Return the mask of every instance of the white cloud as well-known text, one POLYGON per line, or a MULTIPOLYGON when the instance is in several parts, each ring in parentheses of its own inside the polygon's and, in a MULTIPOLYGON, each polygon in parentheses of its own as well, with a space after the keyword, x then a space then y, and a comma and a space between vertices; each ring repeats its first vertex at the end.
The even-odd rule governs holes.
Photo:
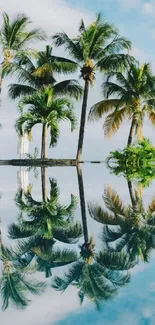
POLYGON ((155 4, 152 2, 145 2, 143 6, 143 13, 148 15, 152 15, 155 14, 155 4))
POLYGON ((64 29, 67 33, 74 34, 77 30, 78 25, 81 18, 85 18, 86 24, 92 20, 92 16, 86 12, 81 11, 83 10, 71 8, 65 1, 61 0, 53 0, 51 1, 47 0, 41 1, 43 0, 29 0, 25 1, 15 0, 13 2, 13 6, 11 0, 1 0, 0 9, 1 12, 6 11, 10 14, 15 14, 23 12, 28 14, 28 15, 32 20, 35 24, 37 24, 41 27, 47 31, 50 36, 57 31, 64 29))
POLYGON ((17 309, 10 307, 8 311, 4 313, 0 311, 0 317, 2 324, 9 325, 11 319, 11 325, 25 325, 29 324, 34 325, 43 325, 41 324, 48 325, 55 324, 55 322, 63 318, 68 313, 72 312, 76 310, 77 311, 80 307, 76 289, 70 287, 67 291, 62 294, 53 290, 53 289, 48 288, 45 294, 40 297, 33 297, 33 300, 30 305, 26 310, 21 312, 19 310, 17 315, 17 309))

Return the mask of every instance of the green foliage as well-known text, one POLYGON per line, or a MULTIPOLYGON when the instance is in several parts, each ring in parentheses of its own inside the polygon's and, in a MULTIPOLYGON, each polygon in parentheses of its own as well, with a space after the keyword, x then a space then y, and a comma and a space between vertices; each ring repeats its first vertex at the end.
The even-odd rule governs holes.
POLYGON ((36 52, 30 48, 30 43, 41 40, 45 40, 46 37, 44 32, 40 28, 36 28, 29 30, 27 29, 31 23, 30 19, 24 14, 17 15, 12 21, 8 15, 5 11, 3 14, 3 20, 0 32, 0 43, 2 47, 3 60, 2 64, 1 77, 2 78, 9 73, 12 69, 12 65, 17 64, 20 57, 26 54, 29 55, 36 54, 36 52))
POLYGON ((111 69, 117 66, 119 67, 123 65, 123 63, 127 63, 130 58, 128 55, 119 54, 125 49, 128 50, 131 48, 131 42, 125 38, 121 37, 120 36, 115 26, 110 24, 103 18, 101 13, 97 15, 97 16, 95 21, 86 27, 83 20, 81 20, 79 28, 79 33, 76 38, 72 39, 64 32, 55 34, 53 37, 54 44, 58 47, 63 46, 70 56, 74 58, 79 64, 83 78, 88 77, 89 82, 94 79, 94 71, 98 68, 105 71, 106 70, 111 69), (91 61, 92 60, 96 63, 91 66, 91 61), (88 69, 87 73, 85 73, 88 67, 93 69, 88 69))
POLYGON ((154 197, 151 203, 147 209, 144 208, 144 204, 140 194, 138 191, 133 191, 130 183, 129 189, 131 198, 132 205, 128 204, 125 205, 119 196, 118 193, 109 186, 106 187, 104 193, 103 197, 105 208, 93 203, 89 203, 88 207, 90 215, 93 219, 103 224, 104 226, 103 230, 102 239, 111 252, 115 251, 120 252, 128 253, 130 255, 131 261, 136 261, 141 257, 143 261, 147 262, 149 258, 151 250, 154 246, 155 222, 154 216, 155 208, 155 202, 154 197))
POLYGON ((20 267, 20 264, 17 262, 19 257, 18 253, 14 249, 10 249, 6 247, 1 243, 0 252, 0 259, 3 264, 2 269, 0 276, 0 287, 2 298, 3 303, 2 308, 3 310, 7 309, 10 303, 14 304, 17 308, 24 309, 29 304, 30 300, 27 296, 29 294, 37 295, 42 293, 45 288, 45 283, 31 278, 30 274, 34 273, 32 269, 31 270, 26 267, 20 267))
POLYGON ((69 96, 78 100, 81 98, 83 91, 82 87, 79 85, 78 81, 73 79, 69 80, 65 80, 57 83, 54 74, 57 73, 68 73, 73 72, 73 65, 76 70, 76 63, 64 58, 53 56, 52 52, 52 48, 46 45, 45 51, 38 52, 35 60, 32 60, 30 56, 25 54, 21 55, 18 63, 12 64, 9 72, 12 76, 16 75, 19 82, 9 85, 9 93, 10 97, 14 99, 23 96, 32 94, 36 91, 40 89, 44 89, 45 86, 52 87, 56 96, 69 96))
POLYGON ((129 259, 127 255, 126 256, 121 253, 111 253, 107 251, 102 251, 97 254, 94 253, 93 262, 89 263, 87 259, 81 259, 77 262, 74 263, 64 275, 63 277, 57 277, 56 275, 52 281, 52 287, 59 291, 64 291, 71 285, 75 286, 78 290, 78 294, 81 304, 83 303, 85 296, 93 302, 94 302, 98 310, 108 299, 112 299, 118 292, 118 289, 129 282, 130 278, 129 273, 124 271, 134 266, 134 264, 129 259))
POLYGON ((117 72, 115 67, 112 72, 110 72, 105 75, 105 80, 102 86, 104 98, 106 99, 93 105, 89 113, 89 120, 95 120, 100 119, 103 115, 107 115, 103 125, 105 134, 105 136, 110 137, 118 130, 124 121, 126 119, 130 120, 131 124, 128 141, 128 145, 132 144, 132 139, 134 135, 138 136, 139 141, 143 139, 143 134, 142 130, 143 126, 144 118, 146 114, 154 126, 155 124, 155 78, 151 70, 150 64, 146 63, 141 66, 138 62, 129 65, 125 72, 117 72))
POLYGON ((60 122, 68 120, 71 124, 71 132, 75 129, 77 125, 77 119, 74 111, 73 104, 69 98, 65 97, 61 98, 57 98, 54 93, 54 89, 47 87, 42 90, 34 92, 34 94, 30 95, 24 96, 20 102, 20 107, 26 107, 28 112, 23 112, 17 120, 15 125, 16 129, 20 136, 25 132, 31 135, 32 128, 37 124, 47 125, 46 126, 50 131, 50 146, 54 147, 57 143, 60 133, 60 125, 59 127, 60 122))
POLYGON ((121 175, 126 176, 128 180, 132 180, 142 184, 144 186, 149 186, 150 182, 155 178, 155 148, 148 139, 144 139, 143 141, 139 141, 139 142, 131 146, 128 146, 122 150, 117 150, 113 152, 110 153, 110 155, 107 159, 107 165, 110 170, 110 171, 116 175, 121 175))
MULTIPOLYGON (((23 257, 25 253, 29 257, 25 259, 25 263, 29 264, 35 258, 37 265, 37 269, 41 271, 45 271, 46 276, 51 276, 51 268, 69 264, 77 260, 77 256, 74 251, 62 249, 55 249, 54 245, 56 241, 63 242, 63 243, 72 244, 76 243, 82 234, 82 229, 80 223, 76 222, 73 222, 73 216, 77 206, 77 198, 73 195, 71 195, 71 200, 69 205, 61 205, 59 202, 59 190, 56 182, 53 178, 50 182, 50 197, 45 201, 40 202, 33 199, 30 191, 27 193, 20 191, 16 194, 15 201, 22 214, 26 212, 27 219, 21 217, 17 225, 14 223, 9 226, 9 236, 13 239, 18 239, 17 251, 19 256, 23 257)), ((22 257, 21 262, 22 262, 24 259, 22 257)))

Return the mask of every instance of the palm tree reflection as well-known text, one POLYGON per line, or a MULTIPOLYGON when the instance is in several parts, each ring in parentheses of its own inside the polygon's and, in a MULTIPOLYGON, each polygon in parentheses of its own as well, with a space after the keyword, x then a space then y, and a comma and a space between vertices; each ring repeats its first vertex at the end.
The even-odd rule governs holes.
POLYGON ((108 299, 114 297, 118 291, 118 287, 119 288, 129 282, 130 277, 128 271, 132 267, 136 264, 131 261, 129 255, 124 253, 115 251, 111 252, 102 248, 98 253, 95 249, 95 244, 93 236, 89 236, 88 229, 86 213, 83 181, 81 169, 79 165, 77 169, 78 177, 79 191, 81 207, 82 223, 83 226, 84 242, 80 247, 79 257, 77 262, 74 263, 64 275, 63 277, 55 276, 52 282, 52 287, 59 291, 63 291, 67 289, 71 285, 78 287, 78 293, 81 304, 86 297, 93 301, 98 308, 108 299))

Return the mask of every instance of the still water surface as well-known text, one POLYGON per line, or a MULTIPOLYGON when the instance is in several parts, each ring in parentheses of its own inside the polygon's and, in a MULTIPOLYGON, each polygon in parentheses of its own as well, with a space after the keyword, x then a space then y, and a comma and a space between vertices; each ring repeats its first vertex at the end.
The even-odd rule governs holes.
MULTIPOLYGON (((140 221, 139 212, 134 211, 134 222, 128 209, 122 211, 124 206, 131 205, 131 199, 127 182, 125 178, 116 176, 109 173, 104 164, 96 165, 86 165, 82 166, 82 176, 78 180, 76 168, 68 167, 31 170, 9 167, 0 167, 0 190, 1 194, 0 207, 1 229, 1 291, 0 302, 5 310, 0 310, 0 320, 2 324, 9 325, 62 325, 79 324, 130 325, 151 325, 155 324, 155 268, 154 235, 146 235, 147 222, 144 220, 140 221), (113 203, 117 200, 116 191, 124 204, 117 202, 117 221, 112 210, 116 207, 113 203), (111 219, 111 225, 106 226, 105 215, 107 211, 111 219), (126 225, 123 221, 123 213, 128 214, 128 218, 132 220, 126 225), (108 202, 103 200, 103 194, 111 195, 108 202), (36 288, 39 289, 40 295, 34 295, 36 288), (130 258, 127 253, 130 249, 130 258), (82 211, 80 204, 81 199, 82 211)), ((140 213, 144 216, 155 195, 155 182, 153 181, 149 187, 144 189, 143 194, 138 190, 136 200, 143 204, 140 213)), ((153 234, 153 211, 152 213, 151 230, 153 234)))

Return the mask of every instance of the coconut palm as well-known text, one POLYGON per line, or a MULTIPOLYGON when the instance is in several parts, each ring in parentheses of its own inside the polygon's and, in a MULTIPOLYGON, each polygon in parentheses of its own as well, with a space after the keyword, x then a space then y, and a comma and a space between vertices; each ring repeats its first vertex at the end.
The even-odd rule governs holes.
POLYGON ((9 87, 9 93, 10 97, 14 99, 24 95, 29 95, 40 89, 44 89, 45 86, 52 86, 56 95, 61 96, 65 95, 78 99, 80 98, 82 94, 82 88, 77 81, 73 79, 69 80, 65 80, 58 83, 56 83, 55 74, 66 74, 74 72, 76 68, 76 64, 70 60, 65 58, 54 56, 52 52, 54 50, 48 44, 44 51, 38 51, 36 60, 32 60, 30 56, 22 54, 19 59, 17 63, 12 63, 11 70, 10 68, 12 74, 17 76, 18 83, 10 84, 9 87))
POLYGON ((75 243, 82 234, 81 227, 79 223, 73 223, 73 216, 77 206, 77 200, 75 196, 71 194, 71 203, 67 206, 59 204, 59 192, 58 188, 57 183, 53 178, 50 182, 50 196, 45 202, 44 200, 41 202, 34 200, 31 194, 31 188, 26 194, 21 190, 17 192, 15 199, 16 204, 22 213, 26 213, 30 220, 25 220, 22 216, 19 225, 13 224, 9 227, 9 233, 12 239, 22 238, 32 236, 39 235, 44 238, 51 239, 55 239, 61 241, 61 234, 62 236, 62 242, 69 243, 75 243))
POLYGON ((122 54, 118 53, 125 49, 129 50, 131 48, 131 44, 126 38, 120 37, 117 30, 114 26, 109 24, 105 19, 103 19, 101 14, 98 14, 96 20, 87 27, 82 19, 79 27, 79 33, 77 37, 72 39, 64 32, 55 34, 53 37, 53 41, 56 46, 64 46, 65 50, 67 50, 69 54, 78 64, 83 79, 85 84, 84 89, 83 101, 82 106, 80 127, 79 136, 78 148, 77 153, 77 160, 81 161, 82 157, 82 153, 84 134, 86 115, 87 102, 88 100, 89 86, 94 84, 95 76, 95 71, 98 69, 102 70, 103 72, 109 70, 122 67, 130 59, 129 55, 122 54))
POLYGON ((77 205, 76 197, 71 194, 71 203, 67 206, 59 205, 59 193, 56 181, 53 178, 50 182, 51 187, 50 194, 50 198, 47 198, 41 202, 34 200, 30 191, 24 194, 22 191, 18 192, 15 199, 17 205, 22 213, 26 213, 29 219, 28 221, 21 217, 18 224, 12 224, 9 228, 9 234, 12 239, 19 239, 18 247, 19 253, 22 257, 21 261, 24 261, 29 264, 34 257, 37 258, 37 263, 39 270, 43 270, 43 266, 47 276, 51 275, 51 268, 69 264, 76 260, 76 253, 70 250, 66 249, 61 250, 54 247, 55 242, 58 241, 68 244, 76 243, 82 234, 81 224, 73 222, 73 215, 77 205))
POLYGON ((17 262, 18 256, 17 252, 11 248, 7 248, 2 241, 1 232, 0 235, 0 259, 2 263, 2 270, 0 276, 0 286, 3 303, 2 308, 4 311, 8 307, 11 302, 17 307, 23 309, 28 305, 30 301, 27 297, 27 293, 29 293, 37 295, 43 292, 45 287, 45 283, 34 279, 30 278, 33 272, 32 268, 24 267, 21 268, 17 262))
POLYGON ((105 114, 108 114, 106 118, 104 123, 104 127, 105 135, 109 137, 115 133, 120 127, 124 120, 127 119, 131 120, 131 124, 127 144, 130 145, 132 144, 133 136, 136 134, 141 141, 143 138, 143 131, 142 131, 144 120, 146 114, 154 126, 155 124, 155 78, 152 73, 151 69, 150 64, 146 63, 140 66, 139 62, 138 64, 131 64, 130 69, 123 73, 119 72, 114 72, 107 74, 107 79, 103 85, 103 89, 105 97, 105 100, 99 102, 92 107, 89 114, 89 120, 96 120, 100 118, 105 114), (113 98, 109 98, 110 95, 113 98))
POLYGON ((45 39, 45 35, 43 31, 42 30, 38 28, 33 28, 35 29, 28 30, 28 26, 32 23, 31 22, 28 17, 24 14, 16 15, 18 16, 11 20, 9 16, 5 11, 2 16, 3 20, 2 25, 0 31, 0 42, 2 49, 3 58, 3 62, 1 64, 1 79, 0 90, 2 87, 2 81, 5 75, 8 74, 11 68, 11 64, 14 63, 19 60, 20 56, 27 53, 28 54, 34 54, 34 50, 30 49, 29 47, 30 43, 34 42, 35 41, 43 40, 45 39))
POLYGON ((103 249, 97 253, 95 250, 95 245, 94 241, 93 236, 89 237, 87 223, 85 204, 84 191, 82 175, 82 171, 78 165, 78 174, 79 190, 81 206, 82 222, 83 226, 84 242, 80 247, 80 252, 78 261, 74 263, 64 275, 63 277, 54 277, 52 283, 52 287, 59 291, 63 291, 67 289, 70 285, 74 285, 79 289, 78 293, 81 304, 85 297, 89 298, 99 309, 101 304, 110 298, 114 297, 117 292, 118 288, 124 285, 128 282, 130 278, 127 270, 134 266, 134 262, 131 261, 128 254, 121 253, 117 252, 111 252, 107 250, 103 249))
POLYGON ((100 223, 104 224, 103 239, 107 246, 113 250, 114 246, 116 251, 123 251, 130 254, 132 260, 136 260, 140 257, 147 263, 151 249, 154 248, 155 232, 155 227, 154 216, 153 214, 155 210, 155 200, 153 199, 147 210, 145 210, 143 201, 139 191, 134 191, 131 181, 128 181, 128 185, 131 201, 131 205, 125 205, 119 196, 118 193, 109 186, 105 188, 103 199, 106 207, 106 209, 96 204, 89 203, 89 212, 92 218, 100 223))
POLYGON ((60 131, 59 122, 67 120, 71 122, 71 131, 73 131, 76 127, 77 122, 72 103, 70 99, 66 97, 58 98, 55 96, 54 89, 50 88, 45 88, 44 91, 40 90, 31 95, 24 96, 20 103, 20 107, 28 107, 27 112, 21 114, 21 116, 17 119, 16 124, 16 129, 21 137, 25 132, 30 135, 33 127, 37 124, 42 124, 42 135, 41 154, 41 158, 47 158, 47 129, 50 128, 50 146, 54 147, 57 143, 59 137, 60 131))

